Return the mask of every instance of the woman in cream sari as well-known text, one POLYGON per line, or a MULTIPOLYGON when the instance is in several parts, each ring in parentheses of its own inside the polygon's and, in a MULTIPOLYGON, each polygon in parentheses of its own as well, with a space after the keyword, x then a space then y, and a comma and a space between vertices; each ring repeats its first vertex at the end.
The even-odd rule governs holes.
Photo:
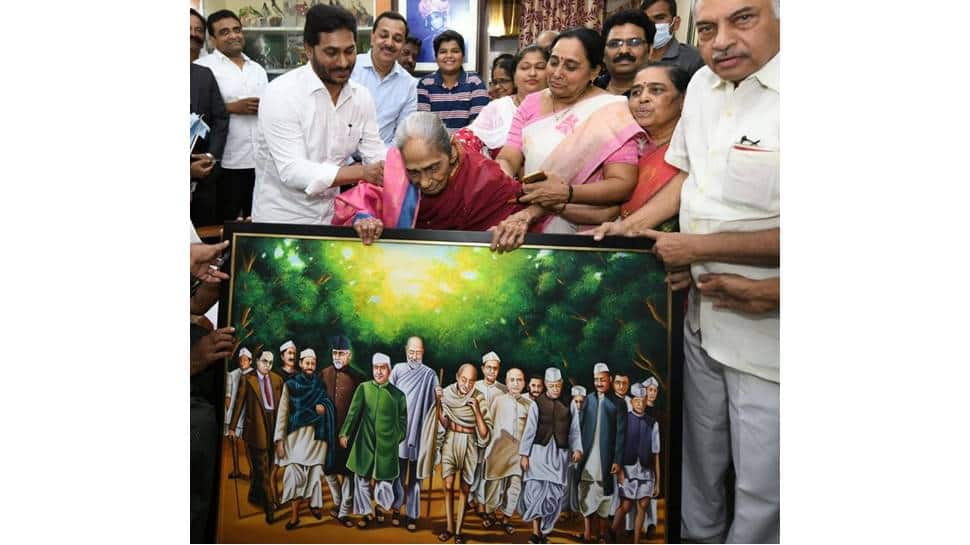
POLYGON ((619 204, 628 199, 637 183, 638 145, 645 135, 631 114, 625 97, 611 95, 592 85, 602 61, 603 39, 591 29, 578 28, 562 32, 553 43, 547 69, 548 89, 528 96, 516 112, 506 145, 496 159, 505 172, 518 178, 540 171, 545 174, 545 180, 524 185, 519 202, 531 205, 506 219, 498 226, 493 249, 509 250, 521 244, 529 225, 556 214, 543 228, 546 233, 576 233, 578 224, 599 224, 616 216, 619 204))

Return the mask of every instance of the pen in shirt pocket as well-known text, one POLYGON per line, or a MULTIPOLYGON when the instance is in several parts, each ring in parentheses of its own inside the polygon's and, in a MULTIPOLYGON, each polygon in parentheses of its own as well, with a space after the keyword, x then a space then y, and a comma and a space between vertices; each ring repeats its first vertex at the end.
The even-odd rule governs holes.
POLYGON ((775 150, 760 145, 761 139, 750 138, 746 135, 742 135, 738 142, 732 147, 735 149, 746 151, 766 152, 775 150))

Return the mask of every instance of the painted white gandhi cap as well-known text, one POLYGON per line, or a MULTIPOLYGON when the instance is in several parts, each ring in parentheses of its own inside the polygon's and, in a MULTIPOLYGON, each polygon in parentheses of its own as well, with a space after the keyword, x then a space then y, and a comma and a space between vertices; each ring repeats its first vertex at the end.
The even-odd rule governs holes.
POLYGON ((386 365, 390 367, 390 359, 388 355, 383 353, 378 352, 373 355, 372 360, 372 366, 386 365))
POLYGON ((610 372, 609 368, 606 363, 599 362, 594 365, 593 372, 594 376, 599 373, 604 373, 602 372, 608 373, 610 372))
POLYGON ((659 384, 655 377, 649 377, 649 378, 645 380, 642 384, 645 388, 651 386, 656 387, 654 388, 659 388, 659 384))
POLYGON ((562 381, 562 376, 559 368, 551 367, 546 369, 544 377, 544 382, 551 382, 562 381))
POLYGON ((252 358, 252 353, 246 348, 244 347, 240 349, 238 357, 247 357, 252 358))
POLYGON ((576 396, 586 396, 587 392, 585 387, 580 385, 581 386, 573 386, 571 390, 571 396, 575 397, 576 396))
POLYGON ((646 389, 644 385, 639 383, 635 383, 631 388, 630 392, 634 398, 638 398, 646 396, 646 389))
POLYGON ((483 364, 488 361, 501 361, 500 357, 493 351, 491 351, 482 356, 482 362, 483 364))
POLYGON ((301 352, 299 357, 301 360, 308 357, 311 357, 315 359, 317 357, 314 350, 310 348, 306 348, 308 349, 305 349, 301 352))
POLYGON ((292 340, 288 340, 278 348, 281 353, 285 351, 290 348, 296 348, 295 344, 292 340))

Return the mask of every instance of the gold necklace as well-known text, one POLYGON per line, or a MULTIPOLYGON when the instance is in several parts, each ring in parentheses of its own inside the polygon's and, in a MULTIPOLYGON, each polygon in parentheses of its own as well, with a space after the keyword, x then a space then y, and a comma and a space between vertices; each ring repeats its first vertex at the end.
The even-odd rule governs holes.
POLYGON ((561 121, 566 114, 570 112, 575 105, 578 104, 585 95, 588 89, 588 86, 571 105, 557 114, 556 109, 556 104, 553 98, 553 115, 555 120, 557 124, 561 121))

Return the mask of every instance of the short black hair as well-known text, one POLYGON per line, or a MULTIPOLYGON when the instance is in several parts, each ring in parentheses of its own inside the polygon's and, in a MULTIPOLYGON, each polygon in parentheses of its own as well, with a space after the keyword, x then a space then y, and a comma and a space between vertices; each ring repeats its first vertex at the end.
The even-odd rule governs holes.
POLYGON ((518 65, 527 54, 537 52, 541 54, 546 62, 548 61, 550 55, 549 51, 539 45, 534 43, 527 46, 519 50, 516 54, 514 59, 513 72, 516 70, 518 65))
POLYGON ((313 6, 307 11, 304 32, 304 43, 311 46, 319 45, 319 33, 331 33, 341 29, 349 30, 353 33, 355 44, 357 39, 357 23, 355 17, 347 10, 339 6, 332 6, 324 4, 318 4, 313 6))
POLYGON ((232 18, 241 24, 240 20, 235 13, 227 9, 226 9, 216 11, 209 15, 208 19, 206 21, 206 25, 209 35, 214 37, 213 24, 218 21, 227 18, 232 18))
POLYGON ((640 5, 640 11, 644 11, 650 7, 654 4, 659 2, 663 2, 667 4, 670 12, 671 17, 677 17, 677 8, 676 1, 672 0, 643 0, 640 5))
POLYGON ((190 16, 192 16, 196 17, 200 20, 202 21, 204 27, 206 24, 206 19, 197 11, 193 8, 190 7, 190 16))
POLYGON ((383 19, 390 19, 398 21, 403 23, 405 27, 405 36, 408 37, 408 25, 406 20, 400 13, 393 11, 385 11, 380 14, 374 21, 373 26, 371 30, 376 32, 378 24, 383 19))
POLYGON ((607 18, 603 25, 602 36, 604 43, 607 39, 609 32, 613 27, 626 24, 632 24, 641 27, 644 31, 645 38, 648 45, 652 45, 656 31, 656 28, 653 22, 640 10, 630 9, 626 9, 617 12, 607 18))
POLYGON ((584 48, 586 57, 592 68, 596 69, 602 66, 604 53, 604 40, 598 33, 585 27, 575 27, 562 32, 555 38, 550 46, 550 53, 559 40, 570 38, 578 39, 582 44, 584 48))
POLYGON ((641 71, 647 68, 656 67, 661 67, 666 69, 669 78, 681 95, 685 95, 688 84, 692 76, 691 73, 681 66, 669 61, 654 61, 647 63, 644 67, 640 69, 641 71))
POLYGON ((629 380, 630 376, 627 372, 621 370, 613 373, 613 378, 620 377, 620 376, 625 377, 629 380))
POLYGON ((464 57, 466 53, 465 41, 462 35, 456 31, 450 29, 443 32, 433 39, 434 52, 436 56, 440 46, 443 42, 453 41, 457 41, 457 42, 464 57))
POLYGON ((412 35, 408 35, 405 40, 405 43, 415 45, 419 48, 421 47, 421 40, 416 37, 417 36, 412 35))
POLYGON ((491 71, 493 76, 496 68, 502 68, 511 77, 513 76, 515 69, 515 58, 513 55, 505 53, 500 55, 493 60, 491 71))
POLYGON ((530 374, 528 378, 528 382, 530 382, 533 380, 539 380, 539 381, 544 383, 544 379, 543 376, 536 374, 530 374))

